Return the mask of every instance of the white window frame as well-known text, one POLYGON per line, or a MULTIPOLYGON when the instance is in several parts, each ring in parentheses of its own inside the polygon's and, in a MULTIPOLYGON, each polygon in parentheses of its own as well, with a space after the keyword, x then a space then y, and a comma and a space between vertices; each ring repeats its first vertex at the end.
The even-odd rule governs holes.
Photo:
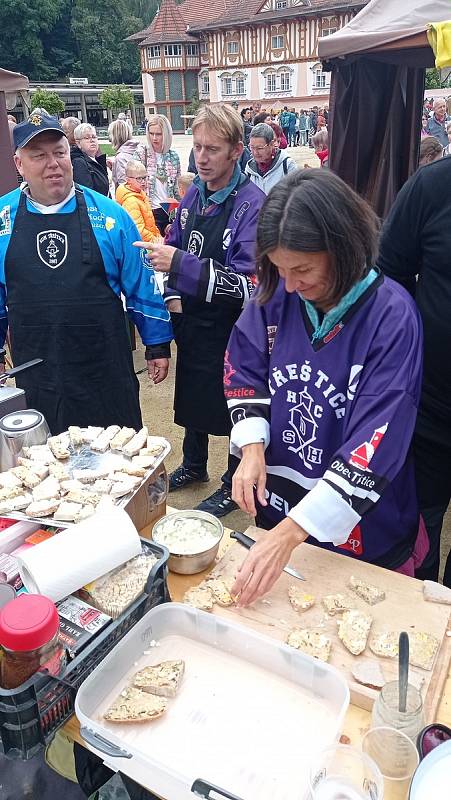
POLYGON ((201 41, 200 44, 200 54, 204 56, 208 54, 208 42, 206 41, 201 41))
POLYGON ((270 72, 265 76, 266 78, 266 91, 269 92, 273 92, 277 91, 277 74, 274 72, 270 72))
POLYGON ((284 71, 279 73, 280 77, 280 92, 287 92, 291 91, 292 87, 291 81, 292 77, 291 73, 288 71, 284 71))
POLYGON ((235 77, 235 94, 240 95, 245 95, 246 91, 245 86, 245 77, 244 75, 240 75, 235 77))
POLYGON ((165 57, 178 57, 182 55, 182 44, 164 44, 164 53, 165 57))
POLYGON ((233 94, 233 86, 232 77, 230 76, 226 76, 221 79, 222 90, 222 94, 224 97, 229 96, 233 94), (228 88, 230 88, 230 91, 228 91, 228 88))
POLYGON ((321 31, 321 37, 323 38, 331 35, 337 32, 338 28, 334 27, 329 27, 331 28, 322 28, 321 31))
POLYGON ((322 89, 327 88, 326 83, 326 74, 320 69, 316 69, 314 72, 314 88, 318 89, 322 89))
POLYGON ((203 94, 210 94, 209 76, 208 72, 207 74, 203 74, 201 77, 201 90, 203 94))
POLYGON ((238 41, 234 39, 232 40, 227 41, 227 54, 228 56, 233 55, 238 55, 239 53, 239 41, 238 41))
POLYGON ((185 47, 185 52, 187 56, 197 56, 198 54, 198 45, 196 44, 186 44, 185 47))
POLYGON ((152 45, 148 46, 148 57, 151 58, 160 58, 161 56, 161 50, 160 45, 152 45))
POLYGON ((275 5, 275 9, 277 10, 281 10, 289 7, 289 0, 276 0, 275 5))
POLYGON ((271 49, 274 50, 279 50, 284 48, 285 46, 285 35, 283 34, 273 34, 275 35, 271 35, 271 49))

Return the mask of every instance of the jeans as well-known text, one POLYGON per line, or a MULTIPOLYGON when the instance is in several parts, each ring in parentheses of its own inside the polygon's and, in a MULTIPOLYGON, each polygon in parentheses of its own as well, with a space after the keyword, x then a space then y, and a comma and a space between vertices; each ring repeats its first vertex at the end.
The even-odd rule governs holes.
MULTIPOLYGON (((416 572, 416 577, 423 580, 427 579, 436 581, 439 573, 440 555, 440 542, 443 519, 451 499, 451 446, 447 446, 423 437, 417 434, 414 440, 415 467, 417 490, 420 509, 428 532, 430 543, 430 550, 422 565, 416 572)), ((448 552, 443 583, 451 588, 451 554, 448 552)))
POLYGON ((308 131, 306 130, 301 129, 300 132, 300 142, 301 146, 306 146, 308 142, 308 131))
MULTIPOLYGON (((207 471, 209 435, 208 434, 190 429, 185 429, 185 433, 183 443, 183 466, 187 469, 196 473, 203 474, 207 471)), ((229 453, 228 460, 228 468, 221 478, 221 482, 230 490, 232 487, 232 478, 240 462, 238 458, 229 453)))
POLYGON ((295 129, 289 129, 288 144, 289 147, 295 146, 296 133, 295 129))

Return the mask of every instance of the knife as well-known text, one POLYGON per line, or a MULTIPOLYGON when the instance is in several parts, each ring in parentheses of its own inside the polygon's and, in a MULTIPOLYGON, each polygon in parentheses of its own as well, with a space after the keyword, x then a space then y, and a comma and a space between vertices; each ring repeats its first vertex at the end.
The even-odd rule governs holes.
MULTIPOLYGON (((252 538, 241 532, 235 531, 230 532, 230 537, 238 542, 248 549, 250 549, 256 542, 252 538)), ((288 565, 282 570, 291 576, 300 580, 305 581, 306 579, 302 574, 290 566, 288 565)))

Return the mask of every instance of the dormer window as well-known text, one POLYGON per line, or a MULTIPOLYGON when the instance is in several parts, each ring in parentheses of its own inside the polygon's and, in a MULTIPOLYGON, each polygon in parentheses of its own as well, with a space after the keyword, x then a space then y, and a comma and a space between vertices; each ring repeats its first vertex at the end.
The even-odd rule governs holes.
POLYGON ((281 10, 289 7, 289 0, 275 0, 275 9, 277 10, 281 10))

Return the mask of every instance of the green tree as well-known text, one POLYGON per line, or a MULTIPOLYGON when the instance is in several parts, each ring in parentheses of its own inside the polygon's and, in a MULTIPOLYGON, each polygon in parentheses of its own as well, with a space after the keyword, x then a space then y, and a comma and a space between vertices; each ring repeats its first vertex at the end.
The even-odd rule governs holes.
POLYGON ((194 92, 192 96, 191 101, 187 107, 185 113, 188 115, 196 115, 199 110, 203 104, 201 102, 199 98, 198 92, 194 92))
POLYGON ((438 69, 434 68, 429 68, 431 69, 426 69, 425 84, 425 89, 433 89, 441 87, 440 78, 440 73, 438 69))
POLYGON ((62 13, 64 0, 1 0, 0 4, 1 58, 1 64, 3 68, 24 73, 32 80, 51 80, 57 78, 57 70, 48 60, 44 50, 42 37, 51 31, 62 13))
POLYGON ((51 114, 57 116, 63 113, 65 108, 65 103, 58 95, 56 92, 46 90, 46 89, 39 88, 31 95, 31 108, 43 108, 51 114))
POLYGON ((91 82, 120 83, 130 83, 138 81, 140 76, 139 54, 136 45, 124 41, 127 36, 140 30, 143 26, 142 21, 130 13, 128 0, 115 0, 113 14, 111 0, 74 0, 71 28, 76 43, 77 57, 74 67, 79 73, 87 76, 91 82))
POLYGON ((131 108, 134 102, 133 93, 124 85, 110 85, 103 90, 100 96, 100 101, 103 106, 114 111, 125 111, 131 108))

